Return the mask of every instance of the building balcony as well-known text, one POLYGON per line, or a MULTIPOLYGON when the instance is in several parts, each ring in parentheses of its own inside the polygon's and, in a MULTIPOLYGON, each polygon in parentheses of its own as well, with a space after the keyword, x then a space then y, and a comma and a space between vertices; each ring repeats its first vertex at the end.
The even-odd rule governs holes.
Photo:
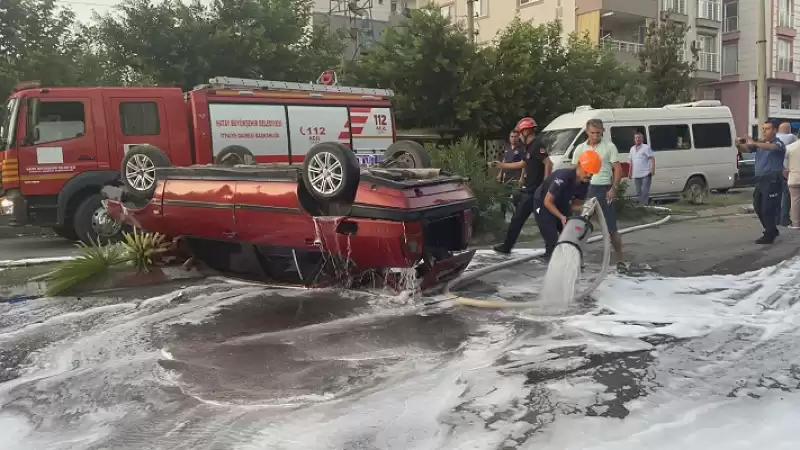
POLYGON ((698 80, 705 81, 716 81, 720 80, 720 57, 719 53, 699 51, 698 54, 698 58, 694 75, 698 80))
POLYGON ((661 0, 661 11, 666 12, 673 15, 680 15, 684 16, 688 15, 688 4, 687 0, 661 0))
POLYGON ((611 50, 617 60, 625 64, 636 67, 640 64, 638 53, 643 49, 643 44, 636 42, 626 41, 607 38, 601 41, 601 46, 605 49, 611 50))

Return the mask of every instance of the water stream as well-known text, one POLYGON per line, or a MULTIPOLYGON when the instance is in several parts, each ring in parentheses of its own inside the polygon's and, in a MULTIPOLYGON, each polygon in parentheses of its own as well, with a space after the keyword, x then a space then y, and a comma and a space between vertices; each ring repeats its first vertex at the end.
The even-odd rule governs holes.
POLYGON ((543 282, 543 286, 540 294, 540 300, 544 303, 561 310, 568 308, 571 304, 575 293, 576 284, 581 272, 581 253, 574 245, 557 245, 554 250, 547 269, 543 282))

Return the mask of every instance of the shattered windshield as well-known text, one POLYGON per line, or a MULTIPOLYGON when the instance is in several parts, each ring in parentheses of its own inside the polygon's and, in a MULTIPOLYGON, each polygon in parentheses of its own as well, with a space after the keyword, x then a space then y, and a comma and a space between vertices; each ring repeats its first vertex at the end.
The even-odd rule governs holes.
POLYGON ((8 143, 12 141, 13 137, 13 127, 18 100, 15 98, 11 98, 6 103, 0 114, 0 150, 4 150, 8 147, 8 143))
POLYGON ((546 130, 541 133, 540 138, 543 140, 549 154, 554 155, 561 155, 565 153, 580 131, 580 128, 569 128, 571 129, 546 130))

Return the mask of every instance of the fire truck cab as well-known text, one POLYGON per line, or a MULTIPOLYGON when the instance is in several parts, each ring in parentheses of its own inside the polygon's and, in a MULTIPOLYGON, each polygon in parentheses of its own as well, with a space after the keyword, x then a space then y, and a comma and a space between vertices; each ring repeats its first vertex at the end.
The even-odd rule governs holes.
POLYGON ((387 157, 411 160, 411 166, 420 167, 429 164, 423 151, 406 142, 395 143, 395 130, 389 90, 337 86, 328 79, 317 83, 297 83, 218 77, 188 92, 173 87, 42 87, 36 84, 19 86, 6 102, 0 120, 0 222, 15 226, 34 225, 52 228, 57 234, 71 239, 112 241, 119 238, 122 225, 108 217, 102 202, 101 189, 107 185, 124 185, 128 190, 148 195, 155 185, 155 167, 167 165, 186 166, 195 164, 263 162, 293 164, 301 163, 311 147, 321 142, 337 142, 353 150, 363 165, 378 164, 387 157))

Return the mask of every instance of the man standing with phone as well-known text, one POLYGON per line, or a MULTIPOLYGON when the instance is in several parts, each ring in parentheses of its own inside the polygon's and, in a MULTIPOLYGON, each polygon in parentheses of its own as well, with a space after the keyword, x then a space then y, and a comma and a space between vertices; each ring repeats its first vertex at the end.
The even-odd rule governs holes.
POLYGON ((608 139, 603 139, 604 125, 600 119, 590 119, 586 124, 587 141, 577 146, 574 152, 572 161, 573 165, 577 165, 583 152, 592 149, 600 155, 602 165, 598 173, 591 178, 587 198, 595 197, 602 209, 607 223, 616 260, 617 270, 624 271, 628 269, 628 264, 624 261, 622 249, 622 241, 618 229, 615 207, 613 203, 616 194, 616 190, 622 177, 622 169, 619 159, 618 148, 608 139))
POLYGON ((779 235, 776 222, 781 206, 781 198, 783 187, 783 174, 786 149, 785 145, 776 135, 776 128, 772 122, 767 121, 762 126, 764 140, 756 141, 750 136, 737 139, 737 147, 742 152, 755 152, 755 170, 756 184, 753 196, 753 203, 754 209, 764 229, 762 237, 756 240, 756 244, 772 244, 779 235))

